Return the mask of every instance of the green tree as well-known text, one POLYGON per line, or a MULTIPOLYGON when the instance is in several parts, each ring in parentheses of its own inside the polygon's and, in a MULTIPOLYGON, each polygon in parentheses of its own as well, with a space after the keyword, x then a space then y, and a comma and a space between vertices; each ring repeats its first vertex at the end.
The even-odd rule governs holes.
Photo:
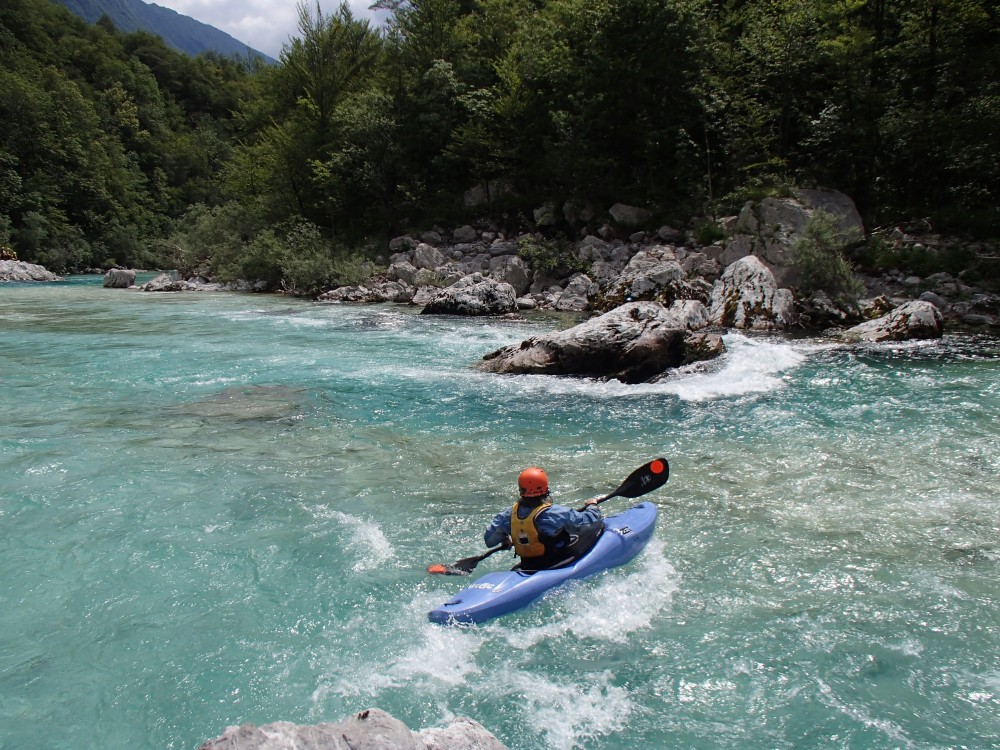
POLYGON ((844 237, 838 230, 836 218, 824 211, 816 211, 807 223, 792 248, 793 259, 800 275, 799 289, 807 294, 820 291, 826 292, 835 302, 850 308, 856 308, 864 288, 843 252, 849 243, 861 239, 857 237, 844 237))

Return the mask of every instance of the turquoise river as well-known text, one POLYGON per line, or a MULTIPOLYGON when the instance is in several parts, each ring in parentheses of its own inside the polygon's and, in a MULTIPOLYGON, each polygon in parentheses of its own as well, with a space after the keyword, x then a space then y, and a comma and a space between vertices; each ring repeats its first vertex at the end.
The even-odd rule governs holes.
MULTIPOLYGON (((152 294, 102 288, 100 277, 72 277, 56 284, 0 284, 0 749, 192 749, 239 723, 338 721, 367 707, 383 708, 414 729, 441 726, 454 716, 471 716, 513 750, 997 748, 1000 742, 1000 340, 974 335, 895 345, 844 346, 821 339, 726 334, 727 354, 709 368, 679 372, 657 384, 633 386, 547 377, 500 377, 475 371, 485 352, 573 322, 550 314, 514 321, 423 316, 408 306, 327 306, 290 298, 229 293, 152 294), (426 613, 471 579, 426 574, 427 565, 481 553, 483 527, 512 497, 519 469, 537 463, 548 470, 556 499, 571 504, 613 490, 634 468, 661 454, 672 464, 670 482, 652 496, 661 511, 654 539, 634 562, 556 591, 530 608, 477 627, 429 624, 426 613)), ((494 554, 475 573, 511 566, 511 557, 494 554)), ((615 498, 601 507, 612 513, 630 501, 615 498)))

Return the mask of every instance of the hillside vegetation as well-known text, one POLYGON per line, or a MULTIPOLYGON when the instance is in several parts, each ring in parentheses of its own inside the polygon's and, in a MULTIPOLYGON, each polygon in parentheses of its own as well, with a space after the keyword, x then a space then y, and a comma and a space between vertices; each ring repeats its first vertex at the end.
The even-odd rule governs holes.
POLYGON ((265 62, 274 62, 271 58, 241 42, 221 30, 160 5, 142 0, 54 0, 85 20, 95 23, 106 17, 112 21, 115 27, 124 32, 145 31, 155 33, 174 49, 192 55, 208 52, 215 52, 225 56, 246 59, 260 58, 265 62))
POLYGON ((352 16, 346 5, 330 16, 309 5, 300 6, 299 33, 273 66, 250 67, 216 55, 184 56, 146 32, 121 33, 105 20, 90 26, 49 0, 7 0, 0 9, 0 237, 22 257, 61 270, 113 265, 176 267, 279 282, 289 274, 334 278, 364 253, 375 254, 393 234, 434 224, 487 219, 501 226, 530 224, 531 210, 546 202, 602 206, 621 201, 650 209, 655 221, 691 227, 691 218, 732 214, 746 200, 815 184, 840 190, 854 197, 869 227, 916 218, 942 230, 987 238, 1000 224, 1000 31, 995 4, 986 0, 890 0, 710 2, 706 0, 383 0, 394 16, 384 31, 352 16), (486 202, 471 209, 464 198, 476 186, 486 202))

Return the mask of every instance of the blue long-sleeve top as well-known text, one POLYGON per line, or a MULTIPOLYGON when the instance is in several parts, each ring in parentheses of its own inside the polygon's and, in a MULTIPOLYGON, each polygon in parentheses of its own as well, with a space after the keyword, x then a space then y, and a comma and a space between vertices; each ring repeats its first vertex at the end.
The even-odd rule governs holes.
MULTIPOLYGON (((541 534, 553 537, 565 528, 569 533, 577 533, 589 526, 602 520, 602 512, 596 504, 588 506, 586 510, 580 511, 564 506, 554 504, 536 518, 536 526, 541 534)), ((496 515, 484 534, 484 540, 487 546, 495 546, 510 534, 512 506, 496 515)))

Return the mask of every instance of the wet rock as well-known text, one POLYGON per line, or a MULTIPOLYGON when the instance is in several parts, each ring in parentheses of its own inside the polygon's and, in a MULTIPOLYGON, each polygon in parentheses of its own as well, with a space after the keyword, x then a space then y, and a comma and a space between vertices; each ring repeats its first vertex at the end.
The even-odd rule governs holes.
POLYGON ((849 341, 881 342, 886 341, 900 341, 914 339, 940 338, 943 330, 943 317, 941 311, 930 302, 915 300, 904 304, 882 317, 854 326, 843 333, 843 338, 849 341))
POLYGON ((639 383, 655 378, 668 369, 684 364, 688 357, 686 341, 690 334, 680 313, 672 314, 658 302, 632 302, 562 332, 530 338, 518 345, 507 346, 485 356, 478 366, 483 371, 506 374, 543 374, 616 379, 628 383, 639 383))
POLYGON ((129 288, 135 284, 136 275, 136 271, 131 269, 120 269, 112 268, 104 275, 103 284, 104 288, 129 288))
POLYGON ((451 286, 438 292, 424 307, 421 314, 446 314, 471 316, 500 315, 517 312, 517 294, 510 284, 493 280, 476 273, 461 279, 451 286))

